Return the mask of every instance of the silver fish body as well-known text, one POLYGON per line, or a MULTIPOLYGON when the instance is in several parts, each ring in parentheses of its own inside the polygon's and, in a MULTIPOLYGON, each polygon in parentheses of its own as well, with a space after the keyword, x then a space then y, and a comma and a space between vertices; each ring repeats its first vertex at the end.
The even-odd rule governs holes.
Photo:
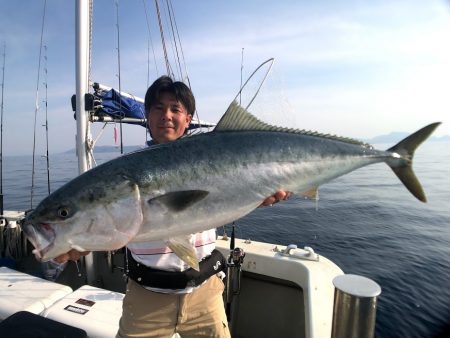
POLYGON ((386 162, 418 199, 425 201, 425 196, 411 169, 412 152, 439 124, 434 124, 424 128, 387 151, 379 151, 365 144, 329 136, 282 129, 267 130, 263 125, 250 130, 237 130, 232 126, 221 127, 220 122, 215 131, 152 147, 117 158, 92 169, 69 182, 43 200, 23 221, 23 229, 34 246, 36 255, 44 261, 73 249, 94 251, 115 250, 131 242, 138 242, 160 239, 173 244, 174 250, 179 256, 184 256, 186 252, 180 252, 176 238, 227 224, 249 213, 260 205, 263 200, 277 191, 282 190, 300 194, 356 169, 376 162, 386 162))

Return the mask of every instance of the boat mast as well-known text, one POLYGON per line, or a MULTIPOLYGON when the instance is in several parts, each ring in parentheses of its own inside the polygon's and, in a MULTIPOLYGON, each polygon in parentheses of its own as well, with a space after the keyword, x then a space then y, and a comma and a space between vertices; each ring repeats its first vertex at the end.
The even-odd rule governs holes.
MULTIPOLYGON (((77 127, 76 144, 79 172, 81 174, 89 169, 88 162, 88 134, 89 130, 88 123, 88 112, 85 108, 85 96, 88 92, 89 80, 90 44, 90 28, 91 0, 76 0, 76 7, 75 22, 76 40, 75 39, 76 47, 75 49, 76 59, 75 75, 76 79, 76 123, 77 127)), ((87 279, 88 284, 93 285, 95 278, 93 253, 85 256, 85 263, 87 279)))
POLYGON ((75 74, 76 80, 76 122, 77 126, 76 145, 78 161, 79 173, 80 174, 88 170, 87 139, 87 131, 88 113, 85 109, 85 96, 88 92, 89 80, 89 67, 88 65, 90 53, 89 47, 90 35, 90 5, 89 0, 76 0, 76 49, 75 47, 76 60, 75 74))

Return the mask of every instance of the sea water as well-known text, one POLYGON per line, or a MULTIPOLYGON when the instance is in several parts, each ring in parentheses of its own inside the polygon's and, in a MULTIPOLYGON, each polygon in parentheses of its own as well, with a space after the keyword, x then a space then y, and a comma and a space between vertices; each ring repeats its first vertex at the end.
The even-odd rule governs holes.
MULTIPOLYGON (((378 164, 362 168, 325 185, 320 188, 320 199, 318 203, 295 197, 270 207, 259 208, 249 215, 236 222, 238 237, 286 245, 310 246, 318 253, 330 259, 340 266, 345 273, 357 274, 373 279, 383 288, 378 301, 377 320, 375 337, 380 338, 415 337, 419 338, 444 337, 450 326, 450 143, 426 142, 417 150, 414 162, 414 170, 423 186, 428 199, 426 204, 419 202, 407 191, 386 164, 378 164)), ((45 158, 36 157, 33 206, 30 202, 31 192, 31 156, 18 157, 4 157, 3 190, 6 210, 22 210, 34 207, 48 192, 46 162, 45 158)), ((59 154, 50 156, 50 187, 52 191, 77 175, 77 161, 74 154, 59 154)), ((103 153, 97 155, 97 161, 101 163, 118 155, 117 153, 103 153)), ((386 149, 391 145, 375 145, 379 149, 386 149)))

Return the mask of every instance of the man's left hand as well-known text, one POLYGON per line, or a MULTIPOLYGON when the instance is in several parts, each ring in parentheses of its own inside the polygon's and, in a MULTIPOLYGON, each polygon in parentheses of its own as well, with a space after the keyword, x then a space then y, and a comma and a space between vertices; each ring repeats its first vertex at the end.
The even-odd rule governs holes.
POLYGON ((291 193, 286 191, 277 191, 275 194, 265 199, 260 206, 270 206, 280 201, 281 200, 287 200, 291 195, 291 193))

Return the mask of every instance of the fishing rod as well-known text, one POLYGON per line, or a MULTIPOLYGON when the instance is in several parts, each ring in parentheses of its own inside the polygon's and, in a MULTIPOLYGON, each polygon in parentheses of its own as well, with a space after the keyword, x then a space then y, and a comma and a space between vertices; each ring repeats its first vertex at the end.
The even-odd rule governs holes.
MULTIPOLYGON (((119 94, 120 96, 121 88, 121 73, 120 46, 120 37, 119 16, 119 4, 118 0, 116 0, 115 4, 116 6, 116 16, 117 38, 117 46, 118 68, 118 78, 119 94)), ((123 128, 122 121, 119 122, 120 132, 120 153, 123 154, 123 128)), ((119 98, 120 111, 122 112, 121 101, 119 98)), ((116 133, 115 135, 115 141, 116 139, 116 133)))
POLYGON ((34 187, 35 179, 35 165, 36 143, 36 133, 37 117, 39 109, 39 92, 40 78, 42 53, 43 41, 44 28, 45 24, 46 10, 46 0, 44 0, 44 4, 41 29, 40 43, 38 64, 37 81, 36 92, 35 107, 34 118, 33 141, 32 167, 31 191, 30 196, 30 209, 33 209, 33 203, 34 193, 35 185, 34 187))
POLYGON ((260 64, 247 79, 243 85, 241 85, 241 87, 239 91, 233 100, 237 100, 238 97, 240 97, 242 92, 246 86, 250 81, 256 73, 258 73, 261 69, 267 65, 267 69, 264 74, 264 75, 257 88, 253 96, 249 102, 244 109, 248 109, 258 95, 261 88, 265 82, 273 66, 274 62, 274 58, 269 58, 269 59, 260 64))
POLYGON ((242 269, 241 269, 245 255, 245 253, 243 249, 235 247, 235 223, 233 222, 232 226, 232 230, 230 244, 230 254, 228 258, 227 264, 226 281, 226 289, 225 294, 226 306, 225 310, 228 321, 231 321, 231 306, 234 296, 239 294, 241 287, 241 275, 242 269))
POLYGON ((45 82, 44 80, 45 92, 45 122, 44 126, 46 131, 46 154, 44 157, 46 158, 47 172, 47 180, 48 194, 52 193, 51 192, 50 185, 50 174, 49 153, 49 147, 48 126, 48 85, 47 80, 48 76, 47 65, 47 46, 44 45, 44 63, 45 61, 44 70, 44 76, 45 82))

